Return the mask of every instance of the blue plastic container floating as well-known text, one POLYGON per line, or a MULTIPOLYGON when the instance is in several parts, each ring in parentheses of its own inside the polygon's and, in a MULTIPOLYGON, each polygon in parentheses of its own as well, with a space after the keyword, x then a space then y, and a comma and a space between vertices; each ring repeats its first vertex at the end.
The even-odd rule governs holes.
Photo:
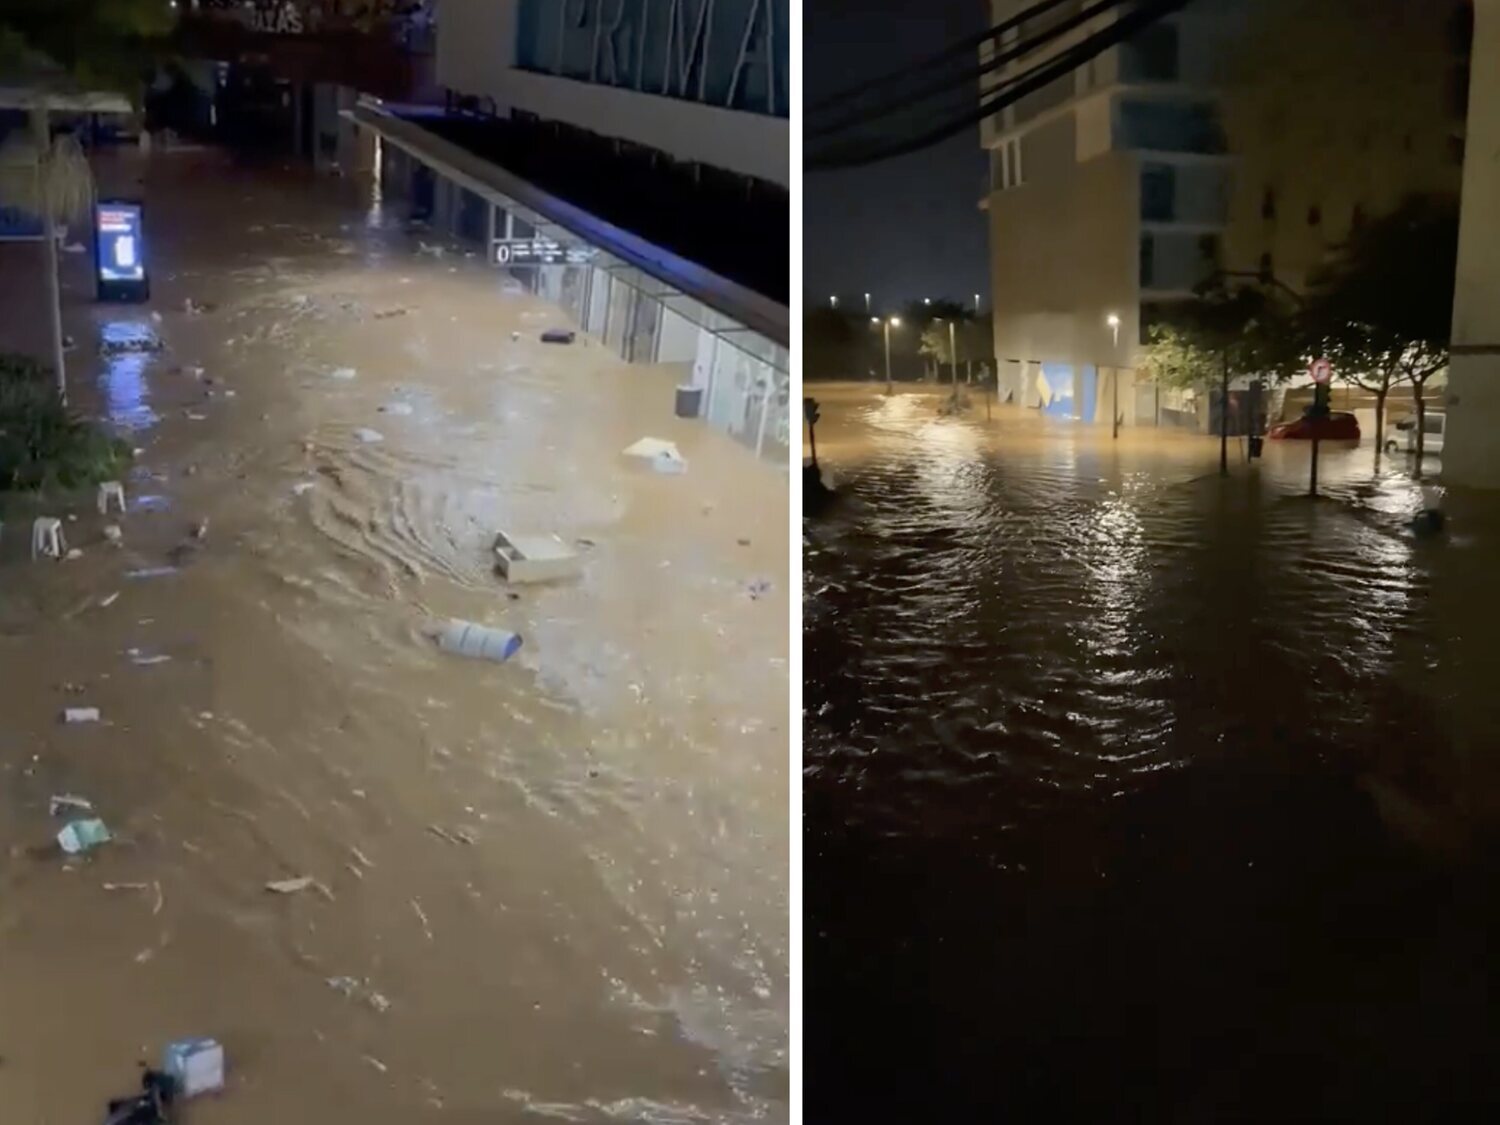
POLYGON ((443 625, 438 635, 438 646, 444 651, 468 657, 504 663, 522 647, 522 637, 516 633, 459 620, 452 620, 443 625))

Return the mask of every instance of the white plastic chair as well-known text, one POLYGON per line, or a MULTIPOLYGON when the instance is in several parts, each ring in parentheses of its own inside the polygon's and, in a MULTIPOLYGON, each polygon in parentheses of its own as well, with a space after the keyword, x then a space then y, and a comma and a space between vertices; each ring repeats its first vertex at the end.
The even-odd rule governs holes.
POLYGON ((98 511, 102 515, 107 513, 111 499, 115 502, 121 515, 126 511, 125 495, 122 483, 115 481, 99 483, 97 498, 98 511))
POLYGON ((64 540, 61 521, 57 518, 41 517, 34 520, 32 540, 32 560, 44 555, 56 559, 62 558, 64 551, 64 540))

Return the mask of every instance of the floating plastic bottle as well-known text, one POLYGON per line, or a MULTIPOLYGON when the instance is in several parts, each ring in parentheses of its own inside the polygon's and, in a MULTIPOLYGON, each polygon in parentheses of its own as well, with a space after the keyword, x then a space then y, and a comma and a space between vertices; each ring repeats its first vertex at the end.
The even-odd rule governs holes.
POLYGON ((504 663, 522 647, 522 637, 516 633, 459 620, 451 620, 442 625, 437 634, 438 645, 443 651, 474 658, 504 663))
POLYGON ((96 819, 70 821, 57 835, 59 845, 66 854, 79 854, 111 840, 111 834, 102 820, 96 819))

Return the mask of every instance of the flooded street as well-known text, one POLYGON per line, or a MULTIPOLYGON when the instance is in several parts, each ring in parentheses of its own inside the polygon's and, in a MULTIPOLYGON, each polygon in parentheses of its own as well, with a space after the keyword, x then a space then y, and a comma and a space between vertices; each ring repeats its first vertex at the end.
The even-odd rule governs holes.
POLYGON ((430 253, 360 182, 315 180, 300 172, 235 170, 208 153, 157 155, 140 187, 130 166, 105 170, 103 190, 144 196, 155 293, 149 306, 90 305, 84 257, 67 260, 74 405, 108 419, 138 448, 126 516, 99 517, 89 496, 54 514, 83 557, 60 565, 28 561, 30 503, 8 497, 0 556, 0 803, 0 1096, 6 1121, 92 1122, 170 1038, 216 1036, 228 1049, 229 1089, 191 1111, 193 1122, 773 1122, 787 1120, 787 478, 725 435, 671 416, 675 371, 626 365, 594 340, 549 347, 537 338, 564 316, 464 252, 430 253), (583 557, 578 581, 509 588, 494 573, 491 542, 497 530, 557 534, 583 557), (423 628, 450 617, 517 630, 525 646, 504 666, 439 653, 423 628), (64 820, 48 816, 49 795, 84 795, 118 840, 68 861, 47 846, 64 820), (619 451, 646 434, 678 442, 690 468, 683 477, 632 470, 619 451), (165 351, 98 358, 95 340, 155 332, 165 351), (62 725, 63 708, 99 707, 100 724, 62 725), (264 884, 304 876, 318 883, 283 897, 264 884), (121 524, 122 546, 104 541, 105 523, 121 524))
POLYGON ((1500 824, 1500 760, 1495 754, 1500 506, 1490 497, 1448 494, 1449 536, 1418 541, 1403 526, 1422 502, 1405 457, 1375 465, 1370 448, 1323 448, 1323 500, 1306 499, 1307 444, 1269 442, 1264 463, 1248 467, 1236 442, 1229 481, 1219 479, 1217 441, 1179 434, 1072 426, 1009 407, 941 419, 936 395, 848 385, 806 388, 823 403, 817 451, 843 492, 834 509, 805 528, 807 1064, 809 1120, 1222 1121, 1432 1120, 1500 1105, 1490 1071, 1500 1040, 1496 826, 1500 824), (882 1029, 856 1047, 849 1027, 882 1029))

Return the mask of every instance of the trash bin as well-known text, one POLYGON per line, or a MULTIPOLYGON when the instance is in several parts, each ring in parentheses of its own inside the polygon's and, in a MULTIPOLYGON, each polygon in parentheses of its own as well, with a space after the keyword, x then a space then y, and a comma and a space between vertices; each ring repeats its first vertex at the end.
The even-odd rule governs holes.
POLYGON ((676 389, 675 412, 678 417, 685 418, 696 418, 700 416, 702 405, 703 391, 701 387, 689 385, 678 385, 676 389))

